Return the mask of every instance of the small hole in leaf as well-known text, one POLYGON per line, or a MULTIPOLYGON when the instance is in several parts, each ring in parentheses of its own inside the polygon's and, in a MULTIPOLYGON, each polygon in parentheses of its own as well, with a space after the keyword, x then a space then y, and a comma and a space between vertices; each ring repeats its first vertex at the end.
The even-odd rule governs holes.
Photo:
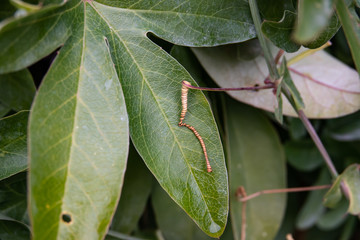
POLYGON ((72 218, 70 214, 66 213, 63 213, 62 216, 62 221, 68 224, 70 224, 72 222, 72 218))

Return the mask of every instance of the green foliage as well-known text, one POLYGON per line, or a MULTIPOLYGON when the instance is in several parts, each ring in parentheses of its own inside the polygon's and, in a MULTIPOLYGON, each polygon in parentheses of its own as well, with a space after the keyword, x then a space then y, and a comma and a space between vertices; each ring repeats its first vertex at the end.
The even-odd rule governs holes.
MULTIPOLYGON (((211 1, 190 1, 34 0, 3 0, 0 6, 0 239, 108 239, 207 239, 214 238, 242 240, 243 234, 248 239, 284 239, 287 233, 297 233, 296 228, 306 232, 307 239, 349 239, 357 234, 357 221, 343 213, 360 214, 359 173, 359 139, 360 80, 356 71, 318 48, 330 40, 342 25, 347 39, 340 35, 336 37, 344 44, 348 41, 354 60, 342 53, 341 58, 358 67, 360 63, 358 52, 358 1, 295 1, 291 0, 211 1), (288 199, 285 193, 265 194, 242 204, 238 190, 242 185, 248 195, 260 191, 332 183, 324 166, 321 156, 300 121, 283 115, 295 117, 300 108, 311 118, 325 119, 349 115, 343 118, 313 122, 337 169, 342 172, 329 190, 314 191, 307 195, 295 193, 288 199), (235 100, 223 96, 188 88, 185 122, 195 128, 194 132, 178 126, 182 105, 181 83, 186 80, 194 86, 215 87, 255 87, 267 85, 267 90, 228 92, 235 100), (213 172, 206 172, 205 154, 209 157, 213 172), (281 124, 275 123, 273 114, 264 111, 275 112, 275 117, 281 124), (341 195, 345 188, 347 192, 348 200, 341 195), (41 68, 46 74, 38 73, 41 68)), ((336 48, 332 52, 344 52, 336 48)))
POLYGON ((27 127, 29 111, 22 111, 18 113, 0 120, 0 136, 1 134, 0 143, 0 167, 2 170, 0 173, 0 180, 4 179, 27 169, 27 127))
MULTIPOLYGON (((226 142, 228 149, 228 163, 230 183, 230 211, 234 236, 235 239, 241 239, 241 229, 237 226, 241 226, 242 220, 242 203, 238 201, 238 187, 243 186, 248 195, 266 189, 277 189, 286 187, 285 178, 286 173, 285 166, 285 158, 282 146, 274 129, 268 120, 257 110, 231 100, 226 100, 226 122, 225 122, 227 137, 226 142)), ((273 195, 266 195, 249 201, 246 205, 246 235, 255 239, 260 239, 266 236, 266 238, 273 239, 277 232, 282 220, 285 208, 286 196, 283 194, 275 194, 273 195)))

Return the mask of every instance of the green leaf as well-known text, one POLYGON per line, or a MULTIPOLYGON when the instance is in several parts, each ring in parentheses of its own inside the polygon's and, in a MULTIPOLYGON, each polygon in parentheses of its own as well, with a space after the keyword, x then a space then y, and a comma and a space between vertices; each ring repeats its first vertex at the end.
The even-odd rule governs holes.
POLYGON ((276 21, 278 21, 283 18, 284 12, 286 11, 290 11, 294 12, 296 10, 294 6, 294 4, 292 0, 257 0, 259 10, 262 16, 265 20, 276 21))
POLYGON ((344 32, 350 48, 355 65, 360 75, 360 52, 358 51, 360 48, 360 21, 354 7, 352 5, 349 9, 344 1, 345 0, 338 0, 336 3, 336 10, 343 27, 344 32))
POLYGON ((283 17, 280 21, 264 21, 261 27, 263 32, 265 36, 271 40, 274 44, 276 46, 286 51, 287 52, 293 52, 297 51, 300 47, 300 45, 292 41, 291 36, 296 17, 296 13, 289 11, 285 11, 283 17))
POLYGON ((327 121, 326 130, 325 130, 328 135, 332 138, 338 141, 342 141, 347 142, 360 140, 360 124, 359 120, 360 116, 360 111, 359 111, 355 113, 341 118, 333 119, 327 121))
POLYGON ((342 174, 337 177, 330 190, 326 194, 324 200, 324 205, 330 207, 334 207, 341 199, 342 194, 340 188, 342 182, 348 193, 349 206, 348 211, 350 214, 357 215, 360 213, 360 175, 359 164, 352 164, 346 168, 342 174))
POLYGON ((0 180, 11 176, 27 169, 27 127, 29 111, 22 111, 18 113, 0 120, 0 180))
MULTIPOLYGON (((3 23, 0 30, 0 43, 4 50, 0 52, 0 73, 15 71, 31 64, 64 44, 59 54, 44 80, 34 104, 30 122, 31 182, 31 209, 35 237, 69 237, 69 231, 73 232, 72 237, 85 239, 93 233, 101 239, 107 226, 117 196, 120 190, 125 153, 126 117, 120 87, 117 82, 118 77, 123 90, 130 121, 130 131, 134 144, 147 165, 170 196, 211 236, 219 237, 224 229, 228 211, 227 177, 222 148, 217 129, 208 103, 201 92, 189 91, 189 110, 185 121, 195 127, 204 140, 214 169, 213 173, 206 173, 203 151, 192 131, 177 126, 181 108, 180 93, 182 79, 195 84, 183 67, 145 36, 149 32, 174 43, 193 46, 210 46, 247 40, 256 36, 247 3, 229 0, 212 3, 204 8, 201 2, 193 0, 185 3, 154 1, 139 1, 135 3, 123 1, 72 1, 45 7, 27 16, 3 23), (106 202, 100 199, 101 191, 96 191, 99 185, 84 180, 95 179, 97 174, 112 180, 108 187, 110 195, 106 202), (89 219, 88 214, 96 215, 87 226, 91 231, 80 228, 80 220, 89 219), (61 213, 77 218, 69 225, 61 220, 61 213), (93 198, 97 199, 98 211, 93 211, 93 198), (70 202, 70 196, 74 197, 74 192, 78 193, 76 201, 70 202), (83 209, 75 208, 78 201, 82 202, 83 209), (44 228, 44 222, 52 223, 51 227, 44 228), (111 130, 111 137, 101 133, 111 130), (116 160, 116 167, 108 168, 116 160), (117 176, 111 176, 117 170, 117 176)), ((45 1, 55 3, 59 1, 45 1)))
POLYGON ((30 72, 26 69, 20 71, 6 74, 0 75, 0 102, 1 102, 16 111, 25 110, 29 110, 31 106, 33 98, 35 94, 36 90, 32 77, 30 72))
POLYGON ((212 239, 204 234, 194 223, 172 200, 162 189, 157 183, 154 189, 152 195, 152 204, 154 208, 155 217, 159 227, 165 239, 178 240, 194 240, 192 239, 201 240, 207 240, 212 239))
POLYGON ((286 142, 285 146, 285 150, 288 162, 295 168, 301 171, 312 171, 322 165, 323 161, 322 157, 318 150, 314 144, 309 138, 304 140, 294 141, 290 141, 286 142))
POLYGON ((29 225, 29 220, 27 210, 27 181, 27 177, 26 173, 20 173, 15 175, 0 182, 0 215, 6 216, 10 218, 24 223, 29 225))
POLYGON ((344 172, 341 175, 341 179, 344 183, 344 184, 348 191, 349 199, 349 207, 348 211, 350 214, 357 215, 360 213, 360 165, 358 164, 353 164, 346 168, 344 172))
MULTIPOLYGON (((310 118, 329 118, 341 116, 354 112, 360 109, 360 86, 359 75, 352 69, 323 51, 309 52, 308 56, 302 54, 307 49, 301 49, 297 52, 292 54, 285 52, 285 56, 288 60, 288 68, 294 84, 299 91, 306 107, 303 112, 310 118)), ((245 87, 265 84, 263 82, 269 74, 264 58, 261 55, 254 59, 248 60, 244 57, 240 57, 242 53, 235 50, 237 48, 234 44, 212 48, 193 48, 193 51, 202 65, 215 82, 221 87, 245 87)), ((255 91, 232 91, 228 92, 233 98, 256 107, 273 112, 277 106, 276 97, 271 90, 255 91)), ((293 109, 286 99, 283 99, 283 111, 285 115, 292 116, 297 116, 293 109)), ((272 53, 279 52, 275 48, 272 53)))
POLYGON ((34 102, 30 119, 29 135, 30 159, 30 214, 32 223, 34 239, 102 239, 105 234, 118 201, 125 169, 128 150, 128 122, 122 90, 111 57, 105 34, 109 37, 109 32, 104 32, 105 22, 99 16, 93 8, 82 4, 77 9, 79 15, 85 14, 85 19, 78 19, 79 31, 75 33, 69 38, 44 79, 34 102))
POLYGON ((300 119, 296 118, 294 118, 288 117, 287 120, 289 129, 288 130, 291 137, 291 139, 295 140, 299 140, 304 137, 306 136, 307 132, 303 124, 300 119))
POLYGON ((144 210, 152 188, 153 182, 153 178, 134 148, 135 147, 130 147, 128 162, 126 171, 125 175, 124 184, 119 203, 111 224, 111 230, 119 232, 126 234, 130 234, 136 227, 141 216, 144 210))
POLYGON ((0 239, 5 240, 27 240, 31 238, 31 234, 30 230, 27 226, 20 222, 12 219, 5 216, 0 216, 0 239))
POLYGON ((327 231, 336 228, 342 224, 346 219, 346 214, 348 207, 348 202, 344 199, 343 199, 336 208, 328 210, 327 212, 320 217, 316 225, 319 229, 327 231))
POLYGON ((114 23, 123 25, 128 29, 137 30, 141 29, 144 34, 147 30, 153 33, 157 36, 178 45, 195 46, 212 46, 229 43, 245 41, 256 36, 249 7, 247 1, 238 1, 228 0, 207 2, 206 8, 201 1, 192 0, 180 3, 176 1, 165 1, 157 0, 150 2, 143 0, 135 2, 125 1, 99 0, 99 2, 116 8, 107 8, 110 14, 114 14, 112 20, 114 23))
POLYGON ((282 94, 282 89, 283 85, 282 78, 277 81, 280 81, 276 89, 276 100, 277 104, 275 109, 274 111, 276 120, 281 124, 283 123, 283 104, 282 97, 281 92, 282 94))
MULTIPOLYGON (((299 229, 307 229, 313 226, 319 219, 323 214, 325 210, 324 206, 322 204, 322 200, 326 192, 326 189, 320 190, 311 191, 308 195, 305 202, 298 215, 296 221, 296 227, 299 229)), ((319 176, 314 185, 314 186, 326 184, 330 182, 330 177, 327 169, 323 168, 319 176)))
POLYGON ((282 81, 284 85, 289 91, 294 102, 297 108, 295 109, 304 109, 305 107, 304 103, 300 94, 293 81, 288 69, 287 64, 286 58, 284 57, 281 64, 280 69, 280 73, 282 77, 282 81))
MULTIPOLYGON (((240 239, 240 234, 242 214, 242 203, 238 201, 236 194, 238 187, 243 186, 248 195, 262 190, 286 188, 286 179, 285 158, 279 138, 269 121, 257 110, 242 104, 237 103, 230 99, 226 103, 226 124, 228 155, 228 162, 230 181, 230 215, 235 239, 240 239)), ((273 239, 275 236, 280 226, 285 208, 286 194, 269 194, 260 196, 247 202, 246 223, 246 235, 248 239, 273 239)))
POLYGON ((332 208, 336 207, 341 200, 342 198, 342 193, 340 187, 341 182, 341 178, 339 177, 337 177, 331 187, 325 195, 323 201, 324 206, 331 208, 332 208))
POLYGON ((75 1, 67 1, 66 5, 65 1, 59 5, 52 5, 44 8, 29 15, 12 20, 2 22, 0 25, 0 46, 3 46, 0 50, 0 74, 21 70, 49 54, 66 41, 66 40, 71 34, 69 27, 75 18, 71 17, 74 12, 75 7, 81 2, 75 1))
MULTIPOLYGON (((334 11, 334 6, 335 0, 304 0, 299 2, 298 9, 298 16, 296 30, 294 34, 294 38, 299 42, 303 43, 307 43, 314 40, 323 31, 328 27, 330 21, 329 21, 334 11)), ((334 34, 335 34, 338 28, 336 28, 334 34)))

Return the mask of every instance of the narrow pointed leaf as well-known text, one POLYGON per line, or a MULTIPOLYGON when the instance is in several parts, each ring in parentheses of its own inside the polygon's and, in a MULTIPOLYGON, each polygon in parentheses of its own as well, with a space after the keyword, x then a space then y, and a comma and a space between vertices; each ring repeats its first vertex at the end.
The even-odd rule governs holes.
POLYGON ((16 111, 25 110, 29 110, 31 106, 33 98, 35 94, 36 89, 31 75, 29 71, 26 69, 21 71, 5 74, 0 75, 0 102, 16 111))
MULTIPOLYGON (((360 109, 360 84, 359 77, 356 71, 347 66, 323 51, 318 51, 297 61, 291 60, 305 50, 301 49, 300 51, 292 54, 286 53, 285 56, 288 60, 288 67, 291 76, 296 87, 299 91, 305 105, 304 113, 310 118, 329 118, 341 116, 354 112, 360 109)), ((262 85, 264 80, 269 74, 264 58, 260 56, 252 60, 248 60, 235 50, 235 46, 229 45, 212 48, 192 48, 195 54, 211 77, 222 87, 235 87, 254 86, 255 84, 262 85)), ((272 90, 263 90, 258 92, 248 91, 232 91, 228 94, 238 100, 268 111, 273 111, 277 106, 277 102, 272 90)), ((285 115, 296 116, 296 114, 287 100, 283 98, 283 111, 285 115)), ((275 55, 278 50, 274 50, 275 55)))
MULTIPOLYGON (((236 195, 238 187, 243 186, 248 195, 262 190, 286 188, 286 181, 285 156, 278 136, 268 120, 257 110, 231 100, 226 102, 226 126, 228 150, 228 162, 230 181, 230 215, 235 239, 239 240, 241 235, 242 213, 242 203, 238 200, 236 195)), ((286 194, 270 194, 260 196, 254 199, 249 200, 246 204, 246 233, 247 239, 273 239, 276 235, 281 223, 285 209, 286 194)))
POLYGON ((23 111, 18 113, 0 120, 0 180, 11 176, 27 169, 27 127, 29 111, 23 111))
POLYGON ((280 83, 277 88, 276 91, 276 98, 277 104, 274 111, 275 117, 277 121, 281 124, 283 123, 283 104, 281 92, 283 83, 282 80, 283 79, 280 79, 280 83))
POLYGON ((305 107, 304 103, 300 94, 298 90, 294 84, 291 76, 288 69, 287 64, 286 58, 284 57, 281 64, 280 69, 281 74, 283 77, 283 83, 289 90, 292 98, 298 110, 299 109, 304 109, 305 107))
POLYGON ((343 29, 351 51, 353 59, 359 74, 360 74, 360 54, 358 50, 360 49, 360 20, 358 15, 357 14, 354 6, 350 6, 350 8, 349 9, 344 0, 337 0, 336 5, 336 10, 343 27, 343 29))
POLYGON ((121 87, 109 51, 105 34, 101 25, 105 24, 97 15, 92 8, 82 5, 77 14, 85 16, 79 23, 79 31, 71 37, 61 50, 51 69, 43 81, 33 106, 30 122, 30 193, 31 216, 34 239, 102 239, 105 234, 118 201, 125 169, 128 149, 128 121, 121 87))

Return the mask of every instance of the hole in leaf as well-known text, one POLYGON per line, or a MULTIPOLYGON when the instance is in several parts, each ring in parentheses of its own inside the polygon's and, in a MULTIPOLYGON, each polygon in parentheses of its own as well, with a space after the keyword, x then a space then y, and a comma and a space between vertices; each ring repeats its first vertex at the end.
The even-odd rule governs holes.
POLYGON ((72 218, 70 214, 66 213, 63 213, 61 217, 63 222, 68 223, 66 224, 70 224, 72 222, 72 218))

